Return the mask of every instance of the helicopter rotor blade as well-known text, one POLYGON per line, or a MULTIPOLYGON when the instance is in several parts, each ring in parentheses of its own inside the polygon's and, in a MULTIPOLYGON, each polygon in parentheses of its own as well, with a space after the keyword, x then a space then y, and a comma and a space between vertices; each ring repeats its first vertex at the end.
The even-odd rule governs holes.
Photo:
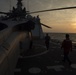
POLYGON ((42 23, 40 24, 48 28, 53 28, 42 23))
POLYGON ((4 12, 0 12, 0 14, 9 14, 11 13, 4 12))
POLYGON ((38 11, 28 13, 30 14, 37 13, 50 11, 54 11, 61 10, 72 9, 76 9, 76 6, 72 7, 68 7, 60 8, 51 9, 38 11))

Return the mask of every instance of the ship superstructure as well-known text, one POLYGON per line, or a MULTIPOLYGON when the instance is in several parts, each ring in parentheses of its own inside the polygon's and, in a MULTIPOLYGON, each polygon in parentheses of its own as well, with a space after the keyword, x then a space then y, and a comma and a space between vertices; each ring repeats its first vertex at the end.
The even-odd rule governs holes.
MULTIPOLYGON (((32 31, 33 37, 35 37, 42 38, 43 36, 43 31, 41 25, 45 26, 49 28, 51 27, 45 25, 40 22, 40 19, 38 15, 33 17, 33 16, 30 15, 28 11, 27 12, 25 6, 23 9, 22 0, 18 0, 16 5, 17 5, 16 9, 14 6, 11 11, 7 13, 3 13, 6 14, 6 17, 2 17, 2 20, 0 21, 1 25, 2 23, 7 25, 9 29, 11 26, 11 28, 15 28, 16 30, 15 26, 18 28, 18 25, 25 23, 25 25, 23 25, 19 26, 19 27, 24 29, 25 30, 29 30, 27 31, 32 30, 31 33, 32 31)), ((7 27, 2 28, 4 29, 7 27)), ((1 28, 1 30, 2 30, 2 29, 1 28)))

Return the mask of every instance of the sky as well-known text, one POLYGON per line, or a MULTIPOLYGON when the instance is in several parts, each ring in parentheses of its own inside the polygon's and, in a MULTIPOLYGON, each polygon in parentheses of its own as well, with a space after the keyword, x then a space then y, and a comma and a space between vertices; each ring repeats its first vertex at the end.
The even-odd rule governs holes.
MULTIPOLYGON (((67 9, 69 10, 65 10, 53 11, 40 13, 32 14, 30 14, 34 16, 39 15, 40 16, 41 22, 51 27, 52 27, 52 29, 48 29, 48 28, 42 26, 44 32, 55 32, 60 33, 58 32, 63 33, 76 33, 76 9, 67 9)), ((76 0, 23 0, 22 3, 23 1, 23 6, 25 6, 27 10, 32 11, 30 12, 34 11, 43 10, 55 8, 67 7, 72 6, 76 6, 76 0)), ((0 0, 0 11, 3 11, 8 12, 14 5, 16 8, 16 4, 17 0, 0 0)))

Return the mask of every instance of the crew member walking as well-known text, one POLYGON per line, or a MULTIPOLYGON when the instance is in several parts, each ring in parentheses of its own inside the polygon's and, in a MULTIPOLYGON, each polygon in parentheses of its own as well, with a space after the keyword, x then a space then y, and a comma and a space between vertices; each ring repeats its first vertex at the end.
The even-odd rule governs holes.
POLYGON ((68 56, 70 51, 72 51, 72 42, 69 37, 69 34, 66 34, 65 36, 66 40, 65 38, 62 43, 61 50, 63 47, 64 51, 64 57, 63 61, 65 62, 66 59, 69 63, 70 66, 71 64, 71 62, 68 56))
POLYGON ((49 49, 50 37, 48 34, 46 34, 45 39, 45 43, 47 50, 49 49))

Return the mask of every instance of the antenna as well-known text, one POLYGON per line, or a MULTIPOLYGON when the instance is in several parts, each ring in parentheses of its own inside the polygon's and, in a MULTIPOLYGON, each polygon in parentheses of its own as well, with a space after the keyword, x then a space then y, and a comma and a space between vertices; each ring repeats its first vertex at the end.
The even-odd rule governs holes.
POLYGON ((10 7, 9 11, 11 12, 11 0, 9 0, 10 5, 9 3, 10 7))
POLYGON ((29 0, 27 0, 27 9, 29 12, 29 0))

